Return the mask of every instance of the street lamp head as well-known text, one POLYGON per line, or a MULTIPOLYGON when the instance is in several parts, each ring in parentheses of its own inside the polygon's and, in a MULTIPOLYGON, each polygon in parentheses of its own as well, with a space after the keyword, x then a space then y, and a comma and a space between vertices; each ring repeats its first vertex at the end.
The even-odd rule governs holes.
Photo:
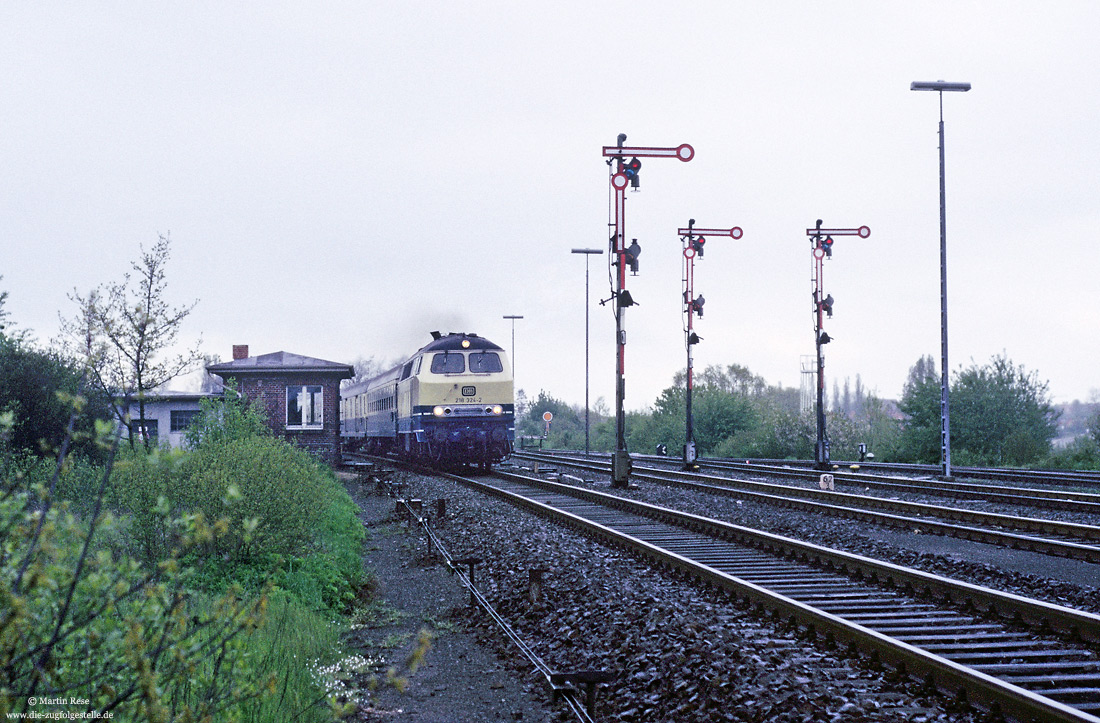
POLYGON ((965 92, 971 90, 971 84, 964 82, 947 82, 940 80, 941 81, 927 82, 915 81, 911 83, 910 91, 950 91, 965 92))

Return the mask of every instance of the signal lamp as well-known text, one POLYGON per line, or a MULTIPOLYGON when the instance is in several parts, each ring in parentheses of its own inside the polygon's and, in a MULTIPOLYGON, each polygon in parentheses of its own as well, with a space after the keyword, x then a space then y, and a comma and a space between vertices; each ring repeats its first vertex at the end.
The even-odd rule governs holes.
POLYGON ((833 308, 834 300, 830 293, 825 299, 821 301, 821 307, 826 313, 829 318, 831 318, 833 314, 833 308))
POLYGON ((632 275, 637 275, 638 271, 638 258, 641 252, 641 248, 636 239, 632 239, 632 243, 628 248, 624 250, 624 261, 630 265, 632 275))
POLYGON ((700 236, 696 238, 692 238, 691 243, 691 247, 701 258, 704 254, 705 237, 700 236))
POLYGON ((631 187, 635 189, 639 188, 639 174, 641 166, 641 161, 635 157, 625 164, 623 172, 629 180, 631 187))
POLYGON ((701 319, 703 316, 703 307, 705 303, 705 299, 701 293, 695 300, 690 303, 691 310, 698 314, 701 319))
POLYGON ((831 236, 826 236, 822 242, 822 246, 825 250, 827 256, 831 258, 832 252, 832 248, 834 241, 831 236))
POLYGON ((819 338, 819 344, 823 345, 829 343, 832 339, 826 332, 822 331, 819 338))
POLYGON ((618 299, 620 308, 625 308, 638 304, 632 298, 628 290, 624 289, 619 294, 618 299))
POLYGON ((695 332, 691 332, 688 338, 688 344, 691 345, 698 344, 702 339, 702 337, 699 337, 695 332))

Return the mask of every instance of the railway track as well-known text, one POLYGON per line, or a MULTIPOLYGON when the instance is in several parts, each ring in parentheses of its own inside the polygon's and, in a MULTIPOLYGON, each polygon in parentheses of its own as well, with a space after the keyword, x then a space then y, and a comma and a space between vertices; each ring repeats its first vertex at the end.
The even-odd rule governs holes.
MULTIPOLYGON (((1100 527, 1031 517, 1022 517, 869 496, 712 476, 674 470, 636 467, 631 476, 636 479, 689 488, 694 490, 754 500, 760 502, 888 526, 977 541, 1100 564, 1100 527)), ((604 462, 555 454, 551 456, 525 453, 514 455, 521 459, 538 460, 604 474, 609 474, 610 465, 604 462)))
POLYGON ((663 568, 683 572, 797 624, 828 643, 847 646, 918 679, 1013 720, 1100 723, 1100 616, 1002 592, 727 523, 594 491, 513 474, 499 473, 490 478, 451 477, 457 481, 594 536, 606 544, 644 556, 663 568))
MULTIPOLYGON (((1061 489, 999 486, 949 481, 857 473, 840 468, 831 472, 836 483, 888 492, 911 493, 962 500, 977 500, 1002 504, 1096 514, 1100 514, 1100 494, 1089 492, 1078 492, 1061 489)), ((765 475, 805 482, 816 482, 822 473, 805 463, 791 462, 764 463, 760 462, 738 462, 726 460, 706 460, 699 463, 701 469, 730 473, 765 475)), ((633 459, 665 467, 681 467, 681 462, 654 455, 635 455, 633 459)), ((557 457, 576 458, 575 454, 564 452, 552 452, 557 457)))
MULTIPOLYGON (((1100 490, 1100 471, 1076 470, 1036 470, 1016 468, 962 467, 952 466, 953 477, 1051 485, 1087 488, 1100 490)), ((893 463, 839 461, 834 464, 841 468, 857 465, 862 469, 895 474, 935 476, 940 475, 941 467, 937 465, 893 463)), ((801 460, 754 459, 747 462, 752 465, 806 467, 813 468, 814 462, 801 460)), ((707 462, 735 464, 734 460, 709 460, 707 462)))

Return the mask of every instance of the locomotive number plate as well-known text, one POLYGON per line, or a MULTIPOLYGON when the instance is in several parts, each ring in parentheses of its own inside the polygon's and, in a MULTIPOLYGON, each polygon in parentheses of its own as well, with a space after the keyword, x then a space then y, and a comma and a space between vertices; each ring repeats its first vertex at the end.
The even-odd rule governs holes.
POLYGON ((472 397, 476 395, 476 386, 463 386, 461 389, 461 395, 465 397, 472 397))

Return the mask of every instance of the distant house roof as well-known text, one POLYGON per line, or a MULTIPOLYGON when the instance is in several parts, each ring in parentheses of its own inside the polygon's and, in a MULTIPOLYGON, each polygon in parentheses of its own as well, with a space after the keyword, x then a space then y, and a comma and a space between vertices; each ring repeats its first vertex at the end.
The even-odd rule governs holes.
POLYGON ((354 366, 305 356, 282 351, 249 357, 206 366, 208 372, 222 376, 240 374, 300 372, 334 374, 342 378, 350 378, 354 376, 354 366))
MULTIPOLYGON (((146 404, 184 402, 194 403, 206 399, 219 399, 223 397, 223 392, 192 392, 172 390, 148 391, 144 397, 146 404)), ((123 402, 133 405, 138 403, 140 398, 135 394, 128 394, 123 398, 123 402)))

